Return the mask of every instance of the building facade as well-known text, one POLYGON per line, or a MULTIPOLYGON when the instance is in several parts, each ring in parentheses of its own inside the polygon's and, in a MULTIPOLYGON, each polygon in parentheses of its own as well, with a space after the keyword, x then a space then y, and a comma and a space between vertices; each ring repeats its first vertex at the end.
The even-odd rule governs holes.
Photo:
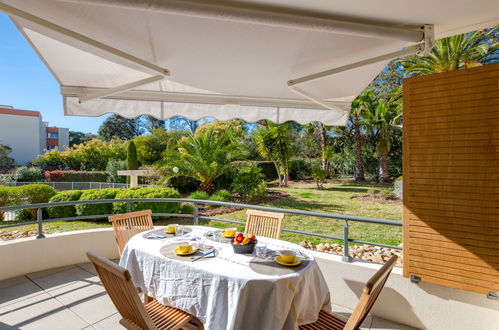
POLYGON ((25 164, 42 154, 47 150, 51 150, 57 147, 60 150, 65 150, 69 144, 69 128, 48 127, 48 122, 43 121, 40 112, 16 109, 11 106, 0 105, 0 143, 9 146, 12 150, 10 157, 14 158, 16 164, 19 165, 25 164))

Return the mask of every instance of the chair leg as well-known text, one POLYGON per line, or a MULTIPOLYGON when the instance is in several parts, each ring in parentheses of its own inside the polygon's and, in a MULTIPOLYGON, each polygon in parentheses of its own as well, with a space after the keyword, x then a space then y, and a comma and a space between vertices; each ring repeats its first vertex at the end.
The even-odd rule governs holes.
POLYGON ((147 304, 154 300, 155 299, 151 297, 144 293, 144 304, 147 304))

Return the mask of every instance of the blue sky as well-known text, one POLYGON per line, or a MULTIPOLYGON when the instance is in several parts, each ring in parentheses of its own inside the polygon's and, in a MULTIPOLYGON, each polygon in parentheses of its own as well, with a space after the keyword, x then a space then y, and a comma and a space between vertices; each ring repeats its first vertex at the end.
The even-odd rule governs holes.
POLYGON ((0 105, 11 105, 18 109, 33 110, 40 111, 44 121, 48 121, 51 126, 67 127, 71 130, 96 133, 105 116, 95 118, 64 116, 63 111, 63 106, 58 84, 44 64, 19 32, 15 26, 5 14, 0 14, 0 105))

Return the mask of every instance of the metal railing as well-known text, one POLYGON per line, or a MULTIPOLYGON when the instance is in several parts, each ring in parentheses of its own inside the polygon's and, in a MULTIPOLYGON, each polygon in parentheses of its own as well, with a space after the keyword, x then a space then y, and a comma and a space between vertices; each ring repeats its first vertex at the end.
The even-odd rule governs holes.
MULTIPOLYGON (((6 182, 0 183, 0 185, 9 186, 14 186, 14 187, 33 184, 43 184, 48 185, 52 187, 57 190, 80 190, 99 189, 114 188, 125 189, 130 187, 130 184, 122 183, 96 182, 42 182, 6 182)), ((139 184, 140 187, 158 187, 154 185, 149 185, 139 184)))
POLYGON ((349 237, 349 222, 358 222, 402 227, 402 222, 393 220, 380 219, 337 214, 323 213, 291 209, 286 209, 254 205, 204 200, 177 198, 143 198, 139 199, 118 199, 96 200, 76 201, 45 203, 0 207, 0 213, 25 209, 37 209, 37 221, 25 222, 1 226, 0 229, 14 227, 37 224, 38 233, 37 238, 44 238, 43 229, 43 224, 58 221, 85 220, 92 219, 103 218, 113 215, 109 214, 69 217, 53 219, 43 219, 43 214, 42 209, 49 207, 66 206, 88 204, 106 204, 120 202, 127 203, 127 212, 131 212, 132 207, 132 203, 141 202, 176 203, 190 203, 194 205, 194 212, 190 214, 166 213, 153 213, 152 216, 166 216, 192 218, 194 225, 199 225, 199 220, 204 220, 217 221, 244 225, 245 222, 231 220, 199 215, 199 205, 207 205, 228 206, 241 208, 308 216, 318 217, 344 221, 343 230, 343 237, 334 236, 289 229, 283 229, 281 231, 324 238, 343 241, 343 253, 342 260, 348 262, 352 261, 349 251, 349 243, 367 244, 377 246, 395 249, 402 250, 401 246, 392 245, 366 241, 353 239, 349 237))

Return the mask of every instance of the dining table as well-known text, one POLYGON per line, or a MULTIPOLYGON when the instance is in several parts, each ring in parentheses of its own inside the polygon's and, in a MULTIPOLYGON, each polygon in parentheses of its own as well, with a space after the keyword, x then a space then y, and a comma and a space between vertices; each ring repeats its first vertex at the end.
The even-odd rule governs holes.
POLYGON ((286 241, 257 236, 257 244, 262 245, 265 253, 236 254, 229 240, 222 236, 222 230, 204 226, 186 226, 183 235, 166 234, 163 228, 157 227, 153 230, 137 234, 128 241, 120 259, 119 264, 130 272, 134 284, 149 296, 155 298, 162 304, 175 307, 190 313, 200 320, 207 330, 236 329, 296 329, 301 325, 316 321, 320 310, 331 311, 330 293, 326 282, 313 254, 300 246, 286 241), (282 250, 290 250, 295 252, 300 264, 292 267, 279 264, 275 259, 282 250), (192 255, 180 256, 174 252, 181 240, 191 242, 199 248, 192 255), (205 256, 206 252, 213 252, 205 256))

